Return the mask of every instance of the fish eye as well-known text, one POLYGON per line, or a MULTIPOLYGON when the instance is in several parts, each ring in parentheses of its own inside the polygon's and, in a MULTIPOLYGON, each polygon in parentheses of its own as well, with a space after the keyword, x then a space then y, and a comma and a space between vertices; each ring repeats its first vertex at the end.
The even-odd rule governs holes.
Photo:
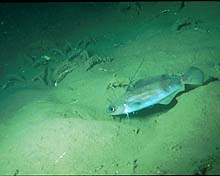
POLYGON ((109 110, 112 112, 115 112, 116 110, 117 109, 113 106, 109 106, 109 110))

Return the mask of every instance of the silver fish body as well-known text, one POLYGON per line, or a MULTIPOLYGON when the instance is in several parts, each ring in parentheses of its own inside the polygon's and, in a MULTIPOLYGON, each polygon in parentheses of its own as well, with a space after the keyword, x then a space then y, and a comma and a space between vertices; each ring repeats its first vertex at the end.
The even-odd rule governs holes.
POLYGON ((140 80, 135 83, 133 87, 127 89, 125 93, 115 101, 111 103, 111 104, 108 108, 108 114, 113 115, 128 114, 156 104, 169 104, 176 95, 178 93, 184 90, 185 88, 185 82, 186 84, 188 78, 197 83, 202 83, 203 81, 203 72, 202 72, 198 69, 194 67, 192 67, 186 74, 190 73, 188 77, 173 75, 164 75, 158 76, 148 80, 140 80))

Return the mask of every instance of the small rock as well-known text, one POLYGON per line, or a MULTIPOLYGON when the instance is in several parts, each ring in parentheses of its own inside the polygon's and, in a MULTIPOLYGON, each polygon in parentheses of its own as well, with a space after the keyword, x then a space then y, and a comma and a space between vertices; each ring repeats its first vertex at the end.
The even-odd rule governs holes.
POLYGON ((175 152, 181 150, 182 148, 182 146, 178 144, 174 145, 171 149, 173 149, 171 150, 175 152))

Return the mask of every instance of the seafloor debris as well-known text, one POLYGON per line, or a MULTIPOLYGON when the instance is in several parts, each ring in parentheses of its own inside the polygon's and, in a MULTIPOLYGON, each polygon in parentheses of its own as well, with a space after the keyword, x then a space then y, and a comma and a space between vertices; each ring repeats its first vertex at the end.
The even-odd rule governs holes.
POLYGON ((91 37, 90 38, 82 40, 78 43, 77 47, 80 48, 87 49, 88 46, 92 44, 96 44, 96 42, 97 42, 95 38, 91 37))
POLYGON ((133 129, 133 133, 134 131, 137 135, 140 131, 140 128, 136 128, 138 129, 133 129))
POLYGON ((13 86, 17 83, 21 83, 19 84, 23 83, 22 84, 26 83, 27 80, 26 79, 23 75, 19 76, 20 75, 9 75, 11 76, 7 76, 9 77, 5 83, 1 86, 1 90, 2 88, 3 90, 13 86))
POLYGON ((105 167, 104 166, 102 163, 101 165, 95 168, 95 172, 97 172, 105 167))
POLYGON ((39 81, 45 85, 50 86, 55 86, 55 87, 71 72, 72 72, 75 66, 74 62, 71 62, 67 60, 65 60, 61 62, 60 63, 51 65, 48 63, 41 72, 32 78, 32 81, 39 81))
POLYGON ((168 172, 168 170, 162 169, 164 168, 160 165, 156 165, 158 166, 155 166, 152 172, 153 173, 159 175, 166 175, 168 172))
POLYGON ((15 82, 13 81, 7 80, 6 83, 5 82, 2 86, 1 84, 1 89, 3 90, 8 88, 14 85, 15 82))
POLYGON ((32 78, 31 81, 35 82, 38 81, 43 84, 49 85, 47 84, 49 84, 46 78, 47 76, 48 69, 46 67, 45 70, 41 72, 32 78))
POLYGON ((215 161, 216 163, 217 157, 213 156, 210 156, 206 159, 204 159, 198 162, 200 163, 197 164, 197 168, 195 172, 195 175, 203 175, 208 174, 206 173, 212 169, 212 165, 214 164, 215 161))
POLYGON ((138 15, 142 12, 142 6, 140 2, 122 2, 119 4, 119 8, 122 13, 129 13, 127 12, 132 13, 138 15))
POLYGON ((175 22, 173 26, 174 30, 178 31, 182 31, 184 29, 189 29, 198 30, 200 27, 200 23, 202 23, 202 21, 193 19, 194 18, 188 17, 187 18, 183 18, 179 19, 175 22))
POLYGON ((109 89, 114 89, 120 87, 124 88, 128 87, 129 83, 124 81, 120 82, 111 82, 108 84, 106 89, 108 90, 109 89))
POLYGON ((46 55, 44 55, 42 56, 36 60, 33 64, 33 67, 37 68, 41 66, 47 65, 48 63, 51 59, 52 58, 46 55))
POLYGON ((181 29, 191 25, 192 23, 190 21, 186 21, 178 25, 177 26, 177 31, 181 30, 181 29))
POLYGON ((179 144, 175 144, 177 145, 172 146, 171 150, 175 152, 178 151, 180 151, 182 148, 183 147, 179 144))
POLYGON ((59 83, 70 73, 73 71, 75 65, 74 62, 66 61, 62 63, 53 71, 51 80, 52 84, 56 87, 58 84, 59 83))
POLYGON ((185 6, 185 1, 181 1, 180 6, 178 10, 182 10, 185 6))
POLYGON ((27 53, 22 67, 24 71, 20 77, 20 75, 11 77, 1 86, 1 89, 6 89, 13 86, 17 84, 17 83, 25 85, 33 83, 42 85, 51 86, 56 86, 67 77, 67 75, 73 71, 76 67, 85 66, 87 71, 91 69, 96 65, 111 62, 114 60, 110 57, 100 56, 96 54, 91 54, 87 49, 89 45, 97 43, 95 39, 90 37, 89 39, 81 40, 75 48, 70 42, 66 41, 63 49, 57 48, 49 43, 44 43, 42 48, 40 44, 43 42, 38 43, 30 48, 30 51, 27 53))
POLYGON ((19 174, 19 170, 17 169, 16 169, 13 175, 13 176, 17 176, 19 174))
POLYGON ((137 161, 139 160, 135 159, 133 162, 133 172, 134 174, 138 166, 138 162, 137 161))
POLYGON ((103 63, 112 62, 113 60, 113 58, 109 57, 102 57, 96 54, 94 55, 88 59, 88 61, 86 63, 87 66, 86 71, 90 70, 91 69, 96 65, 103 63))

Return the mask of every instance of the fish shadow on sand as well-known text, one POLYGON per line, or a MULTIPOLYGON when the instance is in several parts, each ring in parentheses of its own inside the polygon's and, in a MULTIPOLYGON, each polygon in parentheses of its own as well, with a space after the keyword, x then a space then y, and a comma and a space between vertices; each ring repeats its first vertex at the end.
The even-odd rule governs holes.
MULTIPOLYGON (((201 85, 199 86, 185 85, 185 90, 181 92, 178 93, 175 97, 170 103, 166 105, 158 104, 152 106, 138 111, 134 113, 130 113, 129 115, 129 119, 138 118, 150 118, 155 116, 159 116, 160 114, 165 113, 176 105, 179 102, 176 99, 176 97, 181 96, 181 95, 191 91, 199 87, 207 85, 212 82, 219 81, 220 81, 220 79, 218 78, 211 77, 201 85)), ((126 117, 126 115, 119 115, 117 116, 121 119, 126 117)))

